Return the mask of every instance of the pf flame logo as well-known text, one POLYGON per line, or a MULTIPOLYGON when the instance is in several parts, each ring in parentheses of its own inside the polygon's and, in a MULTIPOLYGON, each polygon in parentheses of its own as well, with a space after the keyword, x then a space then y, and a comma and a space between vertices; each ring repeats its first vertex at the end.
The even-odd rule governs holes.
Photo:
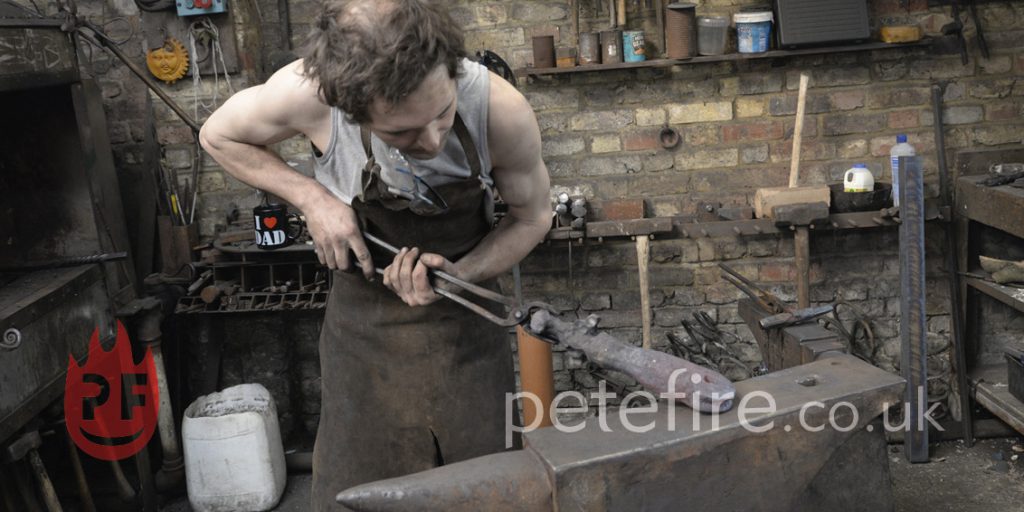
POLYGON ((137 453, 148 443, 156 428, 158 408, 158 384, 152 352, 148 348, 141 364, 134 365, 130 341, 123 325, 118 320, 115 346, 111 351, 105 351, 100 344, 98 329, 93 332, 85 365, 80 367, 73 357, 69 356, 64 405, 67 430, 78 447, 94 458, 111 461, 127 458, 137 453), (129 406, 123 392, 127 390, 135 400, 135 406, 129 406))

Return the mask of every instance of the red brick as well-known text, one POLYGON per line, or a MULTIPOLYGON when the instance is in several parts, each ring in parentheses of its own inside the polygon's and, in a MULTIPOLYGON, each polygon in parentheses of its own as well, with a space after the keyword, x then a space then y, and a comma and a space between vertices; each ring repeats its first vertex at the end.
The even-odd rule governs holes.
POLYGON ((623 136, 623 150, 628 151, 647 150, 658 149, 660 145, 657 131, 646 131, 644 132, 634 133, 623 136))
POLYGON ((605 201, 600 205, 604 220, 625 220, 645 218, 645 210, 644 201, 641 197, 636 199, 616 199, 605 201))
POLYGON ((986 120, 993 121, 999 121, 1019 119, 1022 113, 1022 106, 1017 104, 1005 104, 1001 105, 991 105, 986 107, 986 120))
POLYGON ((781 139, 784 134, 784 128, 782 122, 777 121, 765 123, 752 123, 722 126, 722 135, 723 141, 727 143, 741 141, 764 140, 781 139))
POLYGON ((794 272, 792 265, 783 263, 764 263, 759 266, 759 281, 772 283, 779 282, 787 282, 792 281, 794 272))
POLYGON ((918 127, 920 114, 915 110, 905 110, 899 111, 890 112, 888 116, 888 126, 893 129, 910 128, 918 127))

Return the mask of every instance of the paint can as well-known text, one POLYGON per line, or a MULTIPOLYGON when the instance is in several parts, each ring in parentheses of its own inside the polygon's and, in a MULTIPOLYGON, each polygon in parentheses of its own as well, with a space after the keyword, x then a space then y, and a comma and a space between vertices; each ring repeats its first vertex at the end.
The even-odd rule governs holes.
POLYGON ((600 38, 602 53, 601 55, 602 63, 607 64, 621 63, 623 61, 622 50, 622 30, 607 30, 600 33, 600 38))
POLYGON ((551 68, 555 67, 555 61, 554 38, 552 35, 544 35, 540 36, 534 36, 532 40, 534 64, 534 68, 551 68))
POLYGON ((665 28, 667 57, 671 59, 687 59, 692 58, 696 49, 696 39, 695 20, 696 4, 690 3, 673 3, 666 6, 665 28))
POLYGON ((599 34, 595 32, 579 34, 579 61, 580 65, 601 64, 601 46, 599 40, 599 34))
POLYGON ((646 60, 644 31, 634 30, 623 32, 623 56, 625 62, 641 62, 646 60))

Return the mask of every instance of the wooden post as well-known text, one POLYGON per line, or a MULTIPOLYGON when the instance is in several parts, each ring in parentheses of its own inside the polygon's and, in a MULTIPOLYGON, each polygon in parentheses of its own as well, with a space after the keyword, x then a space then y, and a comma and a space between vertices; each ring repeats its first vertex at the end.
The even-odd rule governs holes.
POLYGON ((649 235, 635 236, 637 253, 639 274, 639 280, 642 314, 642 347, 649 350, 651 346, 651 334, 652 314, 650 304, 649 277, 648 267, 649 255, 649 235))

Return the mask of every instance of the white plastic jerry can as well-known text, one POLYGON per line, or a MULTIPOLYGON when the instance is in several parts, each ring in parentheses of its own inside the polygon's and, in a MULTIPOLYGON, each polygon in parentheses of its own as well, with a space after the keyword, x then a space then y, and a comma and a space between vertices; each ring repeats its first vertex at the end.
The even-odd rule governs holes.
POLYGON ((865 164, 855 164, 853 167, 847 170, 844 176, 844 192, 869 192, 874 190, 874 178, 871 172, 865 164))

